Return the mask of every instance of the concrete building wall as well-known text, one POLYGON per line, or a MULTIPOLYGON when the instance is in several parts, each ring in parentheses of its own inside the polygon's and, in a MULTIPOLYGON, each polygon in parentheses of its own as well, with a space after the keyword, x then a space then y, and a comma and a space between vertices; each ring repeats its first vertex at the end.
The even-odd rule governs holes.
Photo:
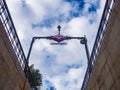
POLYGON ((90 79, 87 86, 87 90, 120 90, 120 0, 115 0, 115 5, 112 12, 111 16, 108 23, 107 30, 105 33, 105 37, 104 38, 98 55, 94 66, 92 72, 90 76, 90 79))
POLYGON ((25 77, 24 73, 21 67, 20 66, 20 65, 14 51, 13 50, 13 49, 7 36, 1 22, 0 23, 0 90, 31 90, 31 88, 26 78, 25 77))

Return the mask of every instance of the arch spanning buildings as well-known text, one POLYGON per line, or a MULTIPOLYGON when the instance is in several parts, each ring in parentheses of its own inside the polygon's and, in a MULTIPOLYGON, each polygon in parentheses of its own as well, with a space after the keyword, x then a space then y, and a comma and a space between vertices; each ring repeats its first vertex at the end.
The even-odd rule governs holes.
MULTIPOLYGON (((100 24, 98 32, 94 46, 91 55, 90 60, 85 76, 81 90, 119 90, 120 88, 120 46, 119 48, 120 42, 120 1, 118 0, 106 0, 106 3, 104 11, 100 24)), ((6 4, 5 1, 6 0, 1 0, 0 3, 0 20, 1 18, 0 27, 0 90, 29 90, 31 89, 29 83, 25 77, 26 70, 28 70, 28 64, 27 66, 28 61, 27 61, 23 51, 18 37, 13 23, 6 4)))

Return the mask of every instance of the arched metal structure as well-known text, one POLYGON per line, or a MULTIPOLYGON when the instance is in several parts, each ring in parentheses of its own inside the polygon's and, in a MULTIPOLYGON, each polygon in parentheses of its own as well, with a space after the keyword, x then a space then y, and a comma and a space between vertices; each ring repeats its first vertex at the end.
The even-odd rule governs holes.
POLYGON ((27 62, 29 62, 29 58, 31 53, 32 47, 35 41, 35 40, 40 39, 44 39, 53 40, 57 42, 58 43, 50 43, 53 45, 65 45, 65 43, 61 43, 62 41, 67 40, 76 39, 80 40, 80 44, 84 44, 85 46, 86 53, 88 62, 88 65, 90 65, 89 56, 89 52, 87 43, 87 39, 86 36, 82 37, 76 37, 64 36, 60 34, 60 31, 61 27, 59 24, 58 29, 58 34, 53 36, 37 37, 33 37, 31 42, 30 46, 27 57, 27 62))
MULTIPOLYGON (((88 68, 89 68, 87 72, 89 72, 90 73, 92 69, 92 64, 90 60, 89 52, 87 43, 87 39, 86 36, 82 37, 76 37, 64 36, 60 34, 60 31, 61 27, 59 24, 58 29, 58 34, 53 36, 37 37, 33 37, 31 42, 27 57, 27 61, 26 65, 28 65, 29 62, 29 58, 31 53, 32 47, 35 41, 35 40, 40 39, 44 39, 53 40, 57 42, 58 43, 52 43, 52 45, 65 45, 65 43, 62 43, 62 41, 67 40, 76 39, 80 40, 80 44, 83 44, 85 47, 86 54, 87 56, 88 64, 88 68)), ((25 68, 26 70, 27 72, 27 67, 25 68)))

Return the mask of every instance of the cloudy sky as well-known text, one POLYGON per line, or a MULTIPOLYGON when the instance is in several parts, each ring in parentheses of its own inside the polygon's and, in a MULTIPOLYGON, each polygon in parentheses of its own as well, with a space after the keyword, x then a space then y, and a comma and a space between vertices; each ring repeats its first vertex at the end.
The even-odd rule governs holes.
MULTIPOLYGON (((88 41, 88 45, 90 52, 91 52, 94 42, 99 25, 99 24, 104 7, 105 1, 107 0, 6 0, 15 26, 22 45, 26 56, 28 52, 31 41, 33 36, 49 36, 54 35, 58 33, 57 28, 58 25, 61 25, 61 34, 69 36, 76 36, 81 37, 85 35, 86 35, 88 41)), ((79 40, 73 40, 63 41, 67 43, 67 45, 57 46, 59 45, 51 45, 49 44, 54 42, 56 41, 48 40, 44 40, 40 39, 42 40, 36 40, 34 43, 33 47, 29 61, 30 61, 30 64, 34 64, 35 68, 39 69, 41 73, 43 76, 43 85, 41 90, 46 90, 46 88, 48 88, 52 86, 56 88, 58 90, 80 90, 81 85, 83 80, 87 65, 87 60, 84 45, 81 45, 79 40)))

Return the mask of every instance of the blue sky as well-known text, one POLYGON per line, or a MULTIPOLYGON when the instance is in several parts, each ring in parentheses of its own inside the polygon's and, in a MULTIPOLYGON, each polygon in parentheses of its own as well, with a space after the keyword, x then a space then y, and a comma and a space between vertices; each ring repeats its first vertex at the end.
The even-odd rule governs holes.
MULTIPOLYGON (((57 34, 57 26, 60 25, 62 26, 61 33, 66 36, 81 36, 79 37, 86 35, 86 36, 88 40, 88 45, 90 52, 91 52, 94 42, 100 21, 104 6, 106 0, 11 0, 6 0, 7 3, 15 26, 22 45, 26 56, 33 36, 49 36, 57 34)), ((49 44, 56 41, 48 40, 36 40, 34 43, 30 58, 30 64, 34 64, 35 68, 39 69, 41 73, 43 76, 43 85, 41 88, 42 90, 46 90, 46 88, 53 87, 57 89, 58 90, 80 90, 86 69, 87 64, 87 60, 85 50, 83 45, 81 45, 79 40, 73 40, 63 41, 68 43, 66 44, 68 45, 58 46, 54 46, 49 44)))

